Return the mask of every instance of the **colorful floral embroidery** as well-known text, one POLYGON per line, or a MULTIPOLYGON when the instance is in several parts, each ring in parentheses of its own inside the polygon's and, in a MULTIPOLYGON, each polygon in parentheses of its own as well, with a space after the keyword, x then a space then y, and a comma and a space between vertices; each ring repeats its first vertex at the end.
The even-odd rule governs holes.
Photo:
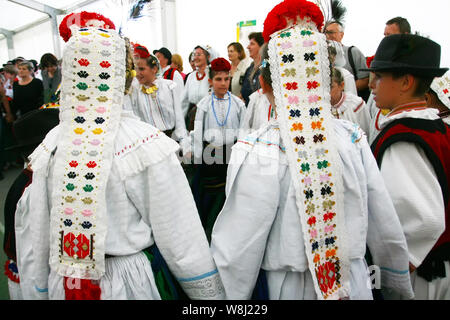
POLYGON ((78 60, 78 62, 80 65, 81 66, 87 66, 91 63, 86 59, 82 59, 78 60))
POLYGON ((292 82, 294 83, 286 83, 286 89, 289 90, 297 90, 298 88, 298 83, 296 82, 292 82))
POLYGON ((310 167, 309 163, 303 163, 302 165, 301 163, 301 168, 303 172, 308 172, 310 171, 310 167))
POLYGON ((301 115, 301 111, 297 109, 298 110, 290 110, 290 116, 293 117, 300 117, 301 115))
POLYGON ((320 109, 318 108, 311 108, 310 111, 310 115, 311 117, 316 116, 320 116, 320 109))
POLYGON ((95 175, 92 173, 87 173, 85 176, 85 177, 87 180, 91 180, 95 178, 95 175))
POLYGON ((314 61, 315 59, 315 53, 305 53, 304 56, 304 60, 307 61, 314 61))
POLYGON ((98 86, 98 89, 103 92, 108 91, 110 89, 108 85, 104 84, 100 84, 102 85, 98 86))
POLYGON ((71 203, 75 201, 76 199, 71 196, 68 196, 64 198, 66 202, 71 203))
POLYGON ((316 89, 321 85, 316 81, 309 81, 308 80, 307 85, 308 90, 316 89))
POLYGON ((85 165, 89 168, 95 168, 97 165, 95 161, 90 161, 85 165))
MULTIPOLYGON (((81 212, 83 216, 87 217, 92 216, 93 212, 90 210, 86 209, 81 212)), ((85 199, 89 199, 91 198, 87 198, 85 199)))
POLYGON ((299 104, 299 98, 296 96, 289 96, 288 99, 289 103, 292 104, 299 104))
POLYGON ((291 131, 302 131, 303 129, 303 124, 301 123, 294 123, 293 122, 291 131))
POLYGON ((70 183, 66 185, 66 189, 70 191, 73 191, 75 188, 74 184, 70 183))
POLYGON ((85 130, 81 128, 78 128, 74 129, 74 131, 75 133, 80 135, 84 133, 85 131, 85 130))
POLYGON ((295 60, 293 55, 291 54, 287 55, 283 55, 282 57, 282 61, 285 63, 291 63, 295 61, 293 60, 295 60))
POLYGON ((302 144, 303 146, 306 142, 305 138, 302 136, 300 137, 296 137, 294 138, 294 142, 297 144, 302 144))
POLYGON ((92 227, 92 224, 88 221, 84 221, 81 225, 84 229, 88 229, 92 227))
POLYGON ((76 161, 72 161, 68 164, 72 167, 77 167, 78 166, 78 162, 76 161))
POLYGON ((64 221, 64 225, 69 227, 73 224, 72 221, 73 220, 67 219, 64 221))
POLYGON ((86 121, 84 117, 79 116, 74 119, 76 122, 81 124, 85 122, 86 121))
POLYGON ((99 117, 98 116, 95 120, 95 123, 100 124, 104 123, 105 121, 103 118, 99 117))
POLYGON ((100 102, 107 102, 108 100, 108 98, 104 96, 100 96, 102 97, 98 97, 97 100, 100 102))
POLYGON ((76 74, 81 78, 86 78, 90 75, 85 71, 80 71, 76 74))
POLYGON ((284 73, 287 77, 291 76, 292 77, 296 77, 296 69, 294 68, 290 68, 292 69, 286 69, 285 68, 284 73))
POLYGON ((319 73, 319 70, 317 68, 313 67, 308 67, 310 68, 306 68, 306 73, 308 78, 312 76, 314 76, 319 73))
POLYGON ((319 161, 317 165, 319 170, 322 169, 324 169, 328 167, 329 166, 329 162, 325 160, 323 161, 319 161))
POLYGON ((86 90, 88 87, 86 83, 81 82, 77 84, 77 88, 81 90, 86 90))
POLYGON ((108 73, 104 72, 103 72, 99 74, 99 77, 104 80, 106 80, 110 78, 111 77, 108 73))
POLYGON ((66 175, 71 179, 72 179, 76 178, 77 174, 74 172, 70 172, 66 175))
POLYGON ((86 107, 82 106, 77 106, 76 109, 77 112, 82 113, 86 112, 88 109, 86 107))
POLYGON ((100 64, 101 67, 104 68, 108 68, 112 65, 107 61, 102 61, 100 64))
POLYGON ((97 128, 91 131, 93 132, 93 133, 97 135, 101 134, 102 132, 103 134, 103 130, 101 128, 97 128))
POLYGON ((323 128, 322 127, 322 122, 320 121, 315 121, 317 122, 312 122, 311 124, 311 128, 314 130, 323 128))
POLYGON ((82 95, 77 95, 76 98, 80 101, 86 101, 90 98, 88 96, 82 95))
POLYGON ((88 198, 83 198, 82 201, 83 203, 88 205, 93 203, 93 200, 91 198, 87 197, 88 198))
POLYGON ((94 189, 92 185, 87 185, 83 187, 83 190, 86 192, 92 192, 94 189))

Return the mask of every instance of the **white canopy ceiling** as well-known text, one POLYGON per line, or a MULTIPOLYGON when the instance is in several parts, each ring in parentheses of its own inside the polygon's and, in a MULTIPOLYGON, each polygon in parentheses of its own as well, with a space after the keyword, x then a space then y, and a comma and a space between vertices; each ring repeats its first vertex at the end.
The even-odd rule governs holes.
POLYGON ((29 27, 43 21, 50 19, 49 15, 45 12, 52 12, 56 14, 63 14, 64 12, 71 11, 81 6, 94 1, 66 0, 0 0, 0 29, 4 29, 1 31, 9 31, 15 33, 25 30, 29 27))

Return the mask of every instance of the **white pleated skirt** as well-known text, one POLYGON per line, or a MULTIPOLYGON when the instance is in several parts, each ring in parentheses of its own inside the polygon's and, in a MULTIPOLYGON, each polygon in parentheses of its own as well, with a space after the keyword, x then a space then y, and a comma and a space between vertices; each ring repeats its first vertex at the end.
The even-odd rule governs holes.
MULTIPOLYGON (((100 280, 101 296, 101 300, 161 300, 155 281, 150 262, 143 251, 132 255, 107 258, 105 274, 100 280)), ((50 274, 48 286, 49 292, 49 299, 58 300, 64 300, 65 296, 64 283, 63 285, 64 278, 52 271, 50 274)))

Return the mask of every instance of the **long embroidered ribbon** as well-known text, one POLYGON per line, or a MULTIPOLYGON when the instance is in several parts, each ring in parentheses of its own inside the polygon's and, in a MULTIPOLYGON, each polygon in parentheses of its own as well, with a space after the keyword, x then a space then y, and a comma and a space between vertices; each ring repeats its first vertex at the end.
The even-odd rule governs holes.
POLYGON ((51 217, 51 227, 50 266, 62 276, 85 279, 99 279, 105 273, 105 241, 107 228, 106 213, 106 198, 105 191, 114 153, 113 144, 118 128, 123 101, 125 78, 125 43, 115 31, 100 29, 89 27, 74 32, 64 51, 60 114, 62 134, 55 157, 51 217))
POLYGON ((290 168, 296 190, 296 198, 302 225, 309 267, 313 277, 315 289, 319 299, 343 299, 349 297, 349 262, 347 252, 345 221, 343 206, 342 165, 335 144, 329 92, 330 88, 330 74, 326 42, 313 23, 303 22, 303 26, 297 25, 273 34, 269 43, 270 66, 281 134, 285 144, 290 168))

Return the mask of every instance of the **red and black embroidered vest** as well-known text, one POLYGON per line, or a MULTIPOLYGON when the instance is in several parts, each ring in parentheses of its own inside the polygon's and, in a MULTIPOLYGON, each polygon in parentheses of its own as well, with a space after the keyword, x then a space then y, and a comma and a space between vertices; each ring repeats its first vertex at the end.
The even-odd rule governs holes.
POLYGON ((169 80, 173 80, 174 76, 174 75, 177 70, 176 68, 172 68, 168 69, 165 73, 164 71, 163 78, 169 80))
POLYGON ((433 278, 445 276, 445 269, 442 261, 446 261, 450 260, 450 198, 449 192, 450 180, 450 127, 440 119, 436 120, 431 120, 408 118, 402 118, 394 121, 384 128, 373 143, 371 147, 379 167, 381 167, 384 153, 388 147, 397 142, 410 142, 418 144, 424 151, 435 171, 441 188, 445 206, 445 219, 446 227, 444 232, 440 237, 418 270, 419 275, 431 282, 433 278))

